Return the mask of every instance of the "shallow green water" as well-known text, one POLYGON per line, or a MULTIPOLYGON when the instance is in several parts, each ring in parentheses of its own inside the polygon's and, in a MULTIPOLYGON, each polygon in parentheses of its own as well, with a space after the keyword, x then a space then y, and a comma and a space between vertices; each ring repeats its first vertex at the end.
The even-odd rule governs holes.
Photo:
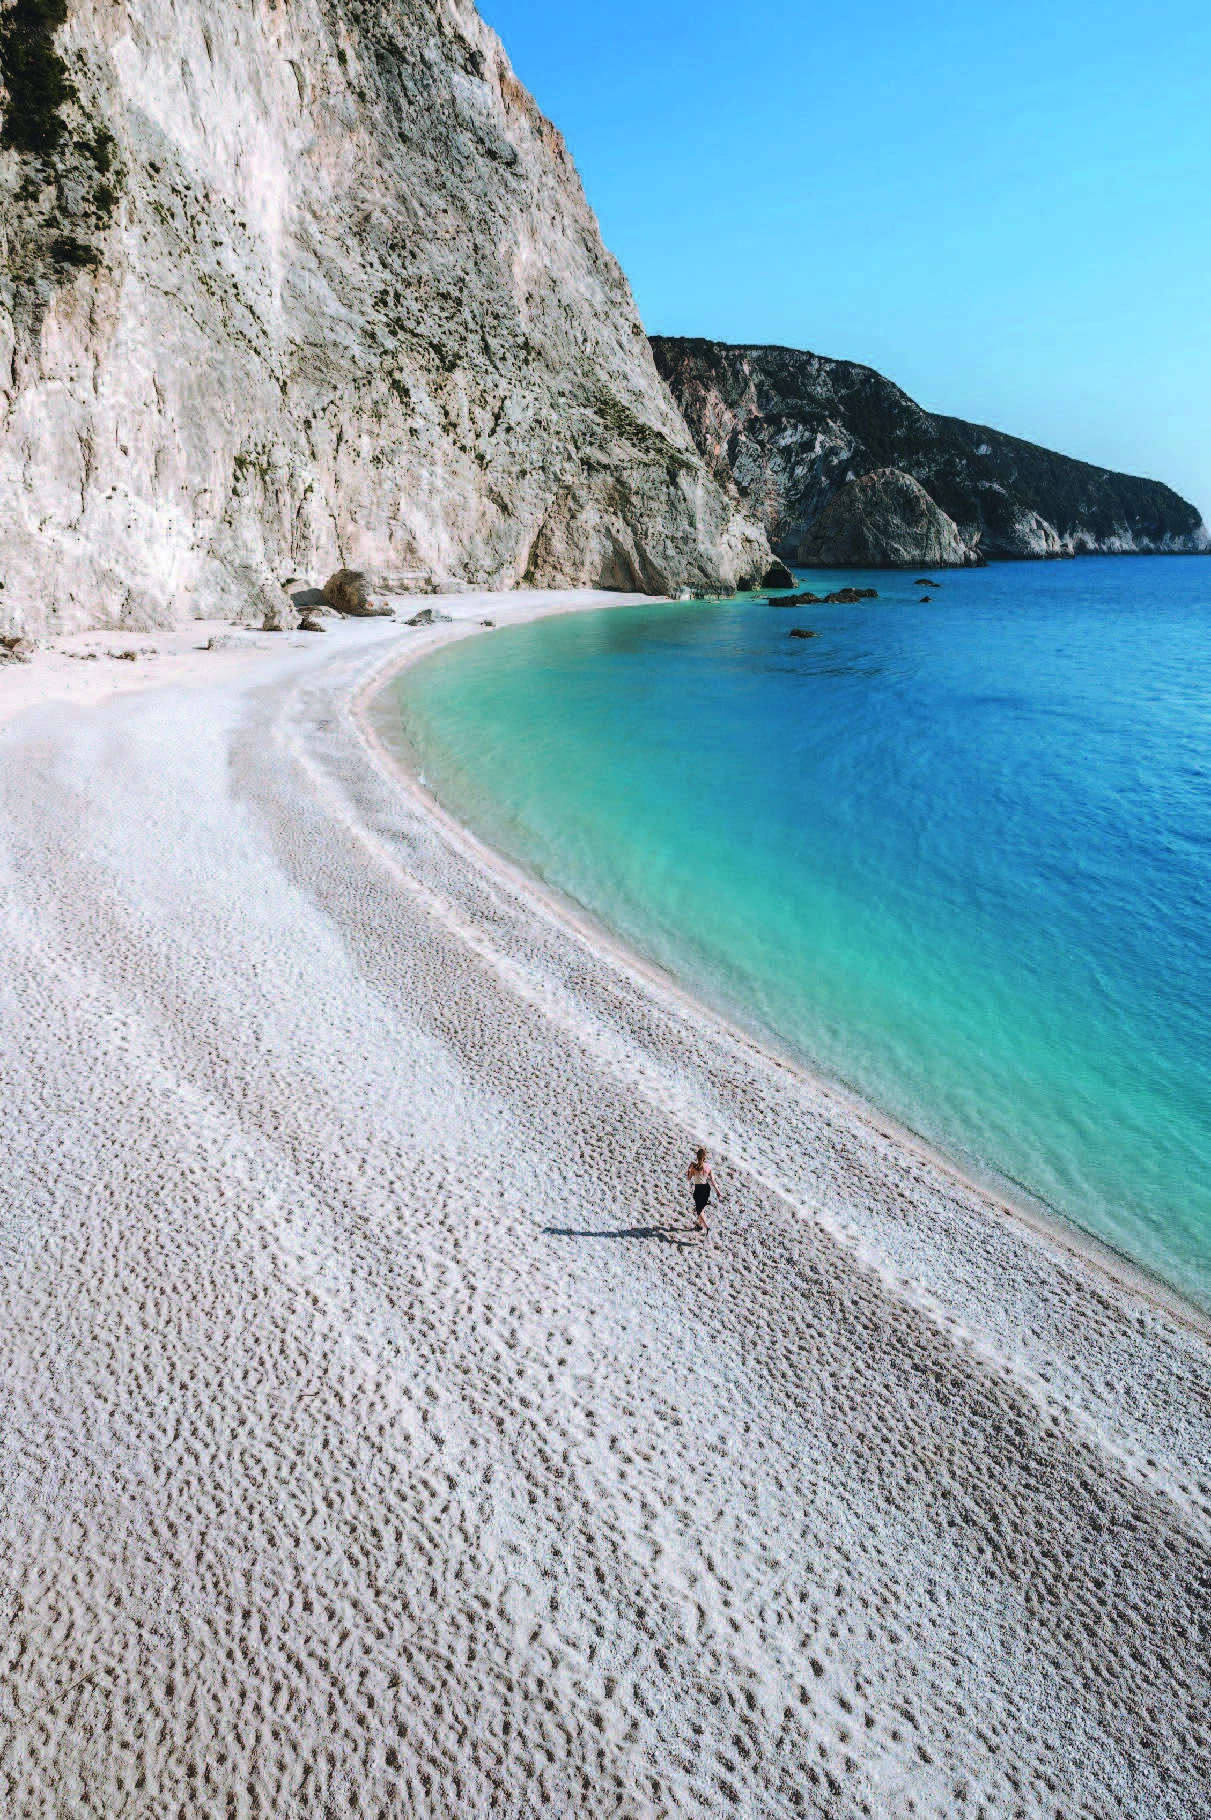
POLYGON ((927 603, 909 577, 808 577, 813 590, 864 580, 881 591, 876 603, 783 610, 749 601, 616 609, 538 622, 451 647, 406 674, 397 688, 404 733, 430 786, 456 814, 701 992, 743 1015, 967 1164, 1024 1188, 1211 1307, 1211 970, 1205 928, 1211 885, 1211 560, 1128 557, 950 573, 927 603), (816 630, 816 639, 790 640, 792 623, 816 630))

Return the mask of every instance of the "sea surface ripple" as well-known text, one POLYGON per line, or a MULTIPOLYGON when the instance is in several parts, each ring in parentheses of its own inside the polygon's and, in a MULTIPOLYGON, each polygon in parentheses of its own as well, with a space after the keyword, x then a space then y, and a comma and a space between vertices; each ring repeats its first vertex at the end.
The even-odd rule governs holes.
POLYGON ((1103 558, 940 574, 932 591, 904 575, 806 575, 803 584, 821 593, 843 584, 876 586, 877 601, 783 609, 754 598, 655 605, 547 619, 461 643, 404 673, 397 687, 404 737, 429 786, 456 815, 689 985, 919 1132, 969 1169, 1023 1190, 1211 1308, 1211 956, 1205 934, 1211 894, 1211 563, 1195 558, 1103 558))

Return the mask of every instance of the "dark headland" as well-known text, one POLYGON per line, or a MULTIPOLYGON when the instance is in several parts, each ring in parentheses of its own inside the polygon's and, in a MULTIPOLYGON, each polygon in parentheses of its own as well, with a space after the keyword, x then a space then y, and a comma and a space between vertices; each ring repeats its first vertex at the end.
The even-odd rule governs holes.
POLYGON ((1207 553, 1211 538, 1198 510, 1163 483, 1108 471, 980 425, 926 411, 893 383, 869 367, 779 346, 733 345, 703 339, 657 336, 650 338, 658 371, 670 387, 706 465, 720 481, 734 483, 747 507, 762 520, 772 547, 784 560, 810 566, 968 565, 980 561, 1098 554, 1207 553))

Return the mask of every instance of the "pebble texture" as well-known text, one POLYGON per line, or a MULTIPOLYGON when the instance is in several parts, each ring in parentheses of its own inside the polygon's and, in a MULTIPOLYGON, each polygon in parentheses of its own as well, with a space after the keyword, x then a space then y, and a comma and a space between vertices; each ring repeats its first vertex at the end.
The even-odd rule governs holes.
POLYGON ((349 703, 381 661, 467 629, 409 632, 368 621, 285 638, 256 673, 23 718, 0 735, 4 1195, 0 1247, 0 1812, 17 1817, 555 1815, 1199 1820, 1210 1782, 1211 1412, 1205 1339, 1020 1222, 586 936, 399 787, 350 719, 349 703), (681 1168, 697 1141, 712 1144, 729 1197, 705 1242, 691 1235, 681 1168))
POLYGON ((779 346, 732 345, 692 338, 653 337, 657 366, 675 394, 711 471, 734 480, 749 508, 761 518, 775 547, 791 561, 818 515, 850 480, 890 467, 911 475, 957 525, 964 540, 987 558, 1055 557, 1085 553, 1207 552, 1211 536, 1195 508, 1162 483, 1107 471, 979 425, 925 411, 894 384, 868 367, 779 346))
POLYGON ((369 570, 375 586, 586 585, 664 592, 729 585, 769 562, 765 535, 739 514, 733 490, 709 476, 655 367, 624 275, 605 248, 562 138, 518 82, 497 39, 465 0, 127 0, 24 0, 0 15, 0 52, 19 13, 54 92, 25 76, 0 133, 0 630, 62 631, 92 625, 143 627, 220 613, 256 624, 280 608, 280 583, 317 585, 341 566, 369 570))

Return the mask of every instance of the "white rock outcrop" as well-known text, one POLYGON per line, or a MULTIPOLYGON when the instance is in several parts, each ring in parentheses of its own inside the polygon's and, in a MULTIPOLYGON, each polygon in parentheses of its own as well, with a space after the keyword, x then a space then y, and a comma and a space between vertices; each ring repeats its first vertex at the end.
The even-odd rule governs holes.
POLYGON ((624 275, 605 249, 562 139, 515 78, 498 39, 463 0, 36 0, 10 0, 0 30, 32 32, 45 83, 24 93, 7 58, 0 163, 0 629, 159 624, 219 612, 257 623, 280 606, 282 583, 317 583, 342 566, 366 570, 379 586, 603 585, 663 592, 730 584, 769 558, 764 533, 744 517, 728 484, 710 477, 656 369, 624 275))

